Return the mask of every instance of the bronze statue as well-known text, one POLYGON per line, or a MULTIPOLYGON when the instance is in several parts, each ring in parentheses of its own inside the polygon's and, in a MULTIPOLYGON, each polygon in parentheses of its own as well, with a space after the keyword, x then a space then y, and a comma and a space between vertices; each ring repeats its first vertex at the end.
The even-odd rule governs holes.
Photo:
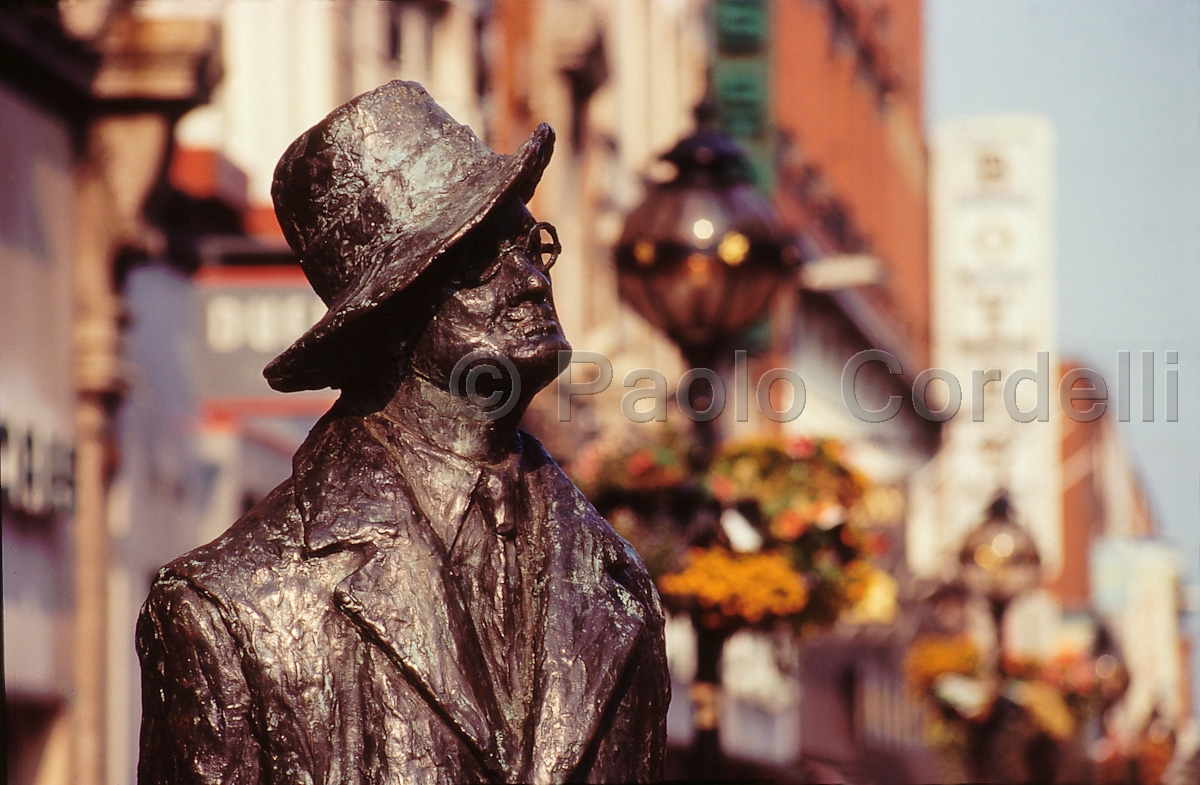
POLYGON ((518 420, 533 394, 555 378, 568 347, 554 310, 548 273, 560 248, 551 226, 534 220, 525 207, 551 155, 554 132, 542 124, 514 156, 497 155, 451 118, 416 83, 392 82, 341 106, 292 144, 277 167, 272 195, 284 233, 329 313, 264 370, 271 385, 282 392, 331 386, 343 392, 294 456, 294 474, 216 540, 161 569, 137 625, 143 685, 140 783, 397 783, 650 781, 661 775, 669 690, 659 598, 638 556, 604 521, 518 420), (467 370, 474 394, 463 397, 463 357, 497 357, 520 381, 467 370), (479 406, 507 390, 517 403, 497 416, 479 406))

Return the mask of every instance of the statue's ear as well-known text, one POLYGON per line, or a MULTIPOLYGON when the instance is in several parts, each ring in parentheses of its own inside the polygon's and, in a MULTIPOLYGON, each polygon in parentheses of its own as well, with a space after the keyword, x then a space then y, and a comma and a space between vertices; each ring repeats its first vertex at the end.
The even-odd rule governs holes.
POLYGON ((449 295, 436 276, 421 275, 414 283, 347 328, 345 338, 338 341, 337 357, 329 357, 330 367, 337 367, 339 383, 335 385, 349 395, 366 400, 382 399, 383 405, 392 397, 400 380, 410 372, 413 349, 449 295))

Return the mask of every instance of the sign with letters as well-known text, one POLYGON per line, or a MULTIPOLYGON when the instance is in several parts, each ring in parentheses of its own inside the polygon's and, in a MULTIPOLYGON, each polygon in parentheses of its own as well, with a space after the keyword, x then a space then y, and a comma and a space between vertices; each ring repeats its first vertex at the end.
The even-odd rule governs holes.
POLYGON ((1057 386, 1054 215, 1054 132, 1048 120, 1037 115, 1001 114, 954 118, 938 124, 933 137, 931 183, 931 303, 933 364, 960 381, 962 397, 972 400, 972 412, 961 412, 945 425, 942 451, 927 478, 925 514, 909 521, 910 565, 918 574, 937 574, 945 564, 953 564, 963 539, 980 521, 997 490, 1006 490, 1021 523, 1035 539, 1046 577, 1057 575, 1063 561, 1060 421, 1048 411, 1019 420, 1011 411, 1025 415, 1039 410, 1039 391, 1057 386), (1010 379, 1024 379, 1012 389, 1013 410, 1005 404, 1005 386, 1010 379))
POLYGON ((722 128, 737 140, 750 157, 754 183, 767 194, 772 190, 775 152, 772 130, 770 83, 770 9, 766 0, 717 0, 714 9, 717 50, 713 65, 713 81, 715 97, 722 128))
POLYGON ((0 497, 6 507, 33 517, 41 518, 57 512, 70 512, 74 506, 74 450, 71 444, 34 425, 23 424, 7 418, 0 418, 0 497))
POLYGON ((204 401, 236 409, 239 405, 250 404, 258 411, 269 414, 272 406, 291 408, 298 403, 329 400, 329 391, 281 394, 271 389, 262 375, 263 367, 293 342, 325 314, 327 308, 312 290, 298 266, 278 266, 202 268, 196 278, 199 349, 195 371, 197 392, 204 401))

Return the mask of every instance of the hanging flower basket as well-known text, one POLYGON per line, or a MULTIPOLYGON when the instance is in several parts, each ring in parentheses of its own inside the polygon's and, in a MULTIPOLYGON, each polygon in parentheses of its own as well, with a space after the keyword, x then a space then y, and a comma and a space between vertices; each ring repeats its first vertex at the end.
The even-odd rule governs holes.
POLYGON ((808 604, 809 594, 806 581, 785 556, 777 552, 735 553, 721 546, 690 550, 684 569, 660 576, 659 585, 665 602, 676 611, 686 611, 706 629, 733 631, 742 627, 763 625, 800 614, 808 604))
POLYGON ((1076 733, 1090 715, 1099 713, 1121 695, 1128 683, 1128 674, 1112 654, 1092 657, 1082 653, 1063 654, 1048 661, 1024 658, 1004 657, 997 673, 987 673, 978 648, 966 636, 922 635, 910 645, 905 662, 905 674, 910 689, 936 709, 929 716, 928 737, 938 746, 951 750, 960 749, 973 730, 987 722, 996 701, 1002 697, 1022 707, 1035 727, 1052 738, 1064 740, 1076 733))
POLYGON ((643 555, 669 609, 690 615, 699 626, 728 633, 747 627, 766 627, 785 620, 801 630, 827 626, 856 604, 866 608, 860 620, 884 620, 889 612, 880 606, 894 601, 894 582, 869 562, 869 543, 850 522, 850 513, 868 486, 864 477, 844 463, 841 447, 834 441, 764 437, 728 443, 721 448, 706 471, 694 473, 688 460, 692 447, 684 436, 670 432, 653 444, 613 449, 594 448, 583 451, 572 466, 576 480, 614 527, 643 555))

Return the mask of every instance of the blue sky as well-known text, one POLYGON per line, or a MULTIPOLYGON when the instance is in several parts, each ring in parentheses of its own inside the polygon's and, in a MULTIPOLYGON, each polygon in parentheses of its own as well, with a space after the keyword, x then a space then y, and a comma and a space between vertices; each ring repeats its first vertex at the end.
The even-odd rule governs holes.
MULTIPOLYGON (((1131 350, 1136 388, 1141 350, 1155 350, 1158 392, 1156 423, 1137 422, 1141 404, 1134 393, 1134 422, 1122 425, 1165 537, 1179 547, 1188 583, 1200 582, 1200 0, 1004 0, 926 0, 926 120, 929 128, 942 118, 978 112, 1035 111, 1050 117, 1056 127, 1057 253, 1060 352, 1115 378, 1117 351, 1131 350), (1180 420, 1169 424, 1163 414, 1163 366, 1166 350, 1179 350, 1180 420)), ((1193 662, 1195 706, 1200 707, 1200 651, 1193 662)), ((1186 619, 1194 641, 1200 642, 1200 625, 1194 616, 1186 619)))

